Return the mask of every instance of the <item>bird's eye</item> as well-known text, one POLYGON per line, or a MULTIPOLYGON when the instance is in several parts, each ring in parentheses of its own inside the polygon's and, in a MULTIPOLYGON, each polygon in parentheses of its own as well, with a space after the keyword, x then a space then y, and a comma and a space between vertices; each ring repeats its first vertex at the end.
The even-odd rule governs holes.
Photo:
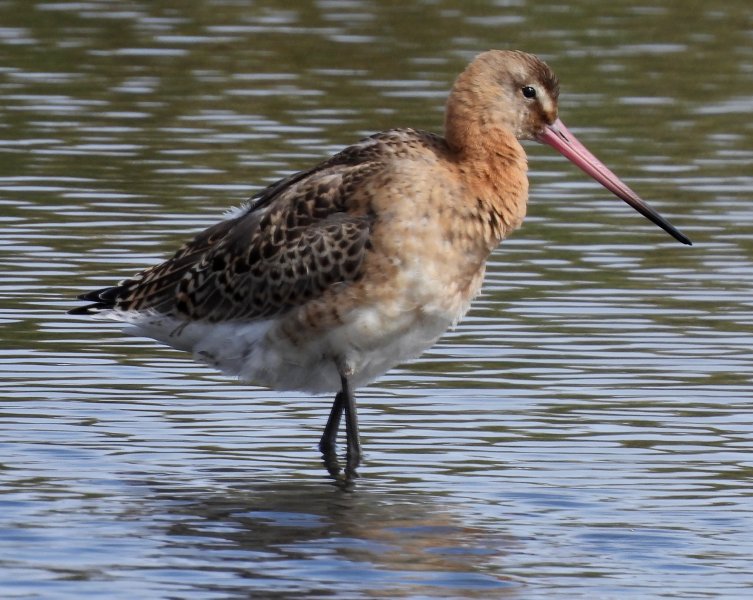
POLYGON ((525 98, 532 99, 536 97, 536 90, 534 87, 530 86, 525 86, 522 88, 522 92, 525 98))

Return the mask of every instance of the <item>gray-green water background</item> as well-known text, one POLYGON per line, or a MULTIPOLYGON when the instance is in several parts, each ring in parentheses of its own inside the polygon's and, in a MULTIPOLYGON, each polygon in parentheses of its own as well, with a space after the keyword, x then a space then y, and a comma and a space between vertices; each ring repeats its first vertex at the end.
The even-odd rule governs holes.
POLYGON ((0 597, 4 598, 624 598, 746 598, 753 586, 753 362, 753 197, 753 8, 749 0, 474 1, 6 0, 0 2, 0 597), (683 248, 546 148, 530 145, 532 192, 527 224, 493 254, 484 291, 466 320, 427 355, 390 373, 359 393, 365 464, 355 491, 344 491, 327 480, 315 447, 331 400, 238 385, 174 351, 122 334, 115 325, 66 316, 77 292, 115 281, 167 256, 180 242, 272 180, 310 165, 366 134, 398 125, 441 130, 443 102, 454 77, 475 53, 491 47, 526 49, 547 59, 562 79, 561 117, 593 151, 696 241, 683 248))

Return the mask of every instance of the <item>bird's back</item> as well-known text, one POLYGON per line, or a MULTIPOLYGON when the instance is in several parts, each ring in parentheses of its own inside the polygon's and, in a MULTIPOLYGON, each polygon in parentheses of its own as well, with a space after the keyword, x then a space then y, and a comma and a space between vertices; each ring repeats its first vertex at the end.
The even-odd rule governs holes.
MULTIPOLYGON (((287 371, 290 387, 327 388, 302 381, 311 375, 311 356, 352 355, 367 380, 433 344, 443 331, 464 312, 480 284, 487 245, 474 242, 470 252, 452 231, 463 217, 462 185, 448 166, 448 150, 442 137, 404 128, 378 134, 349 147, 316 167, 287 177, 258 193, 247 207, 195 236, 169 259, 116 285, 81 296, 93 303, 74 312, 97 312, 135 324, 142 333, 194 354, 224 370, 273 387, 282 387, 278 379, 287 371), (296 364, 308 364, 297 379, 290 369, 296 364), (447 254, 459 249, 462 261, 447 254), (290 357, 283 348, 299 348, 290 357)), ((331 367, 327 382, 336 378, 331 367)))
POLYGON ((72 310, 73 314, 90 314, 110 310, 120 313, 154 313, 186 320, 227 321, 275 316, 316 297, 332 285, 359 278, 372 229, 378 217, 372 200, 380 195, 379 186, 388 180, 393 162, 410 160, 423 155, 423 161, 442 152, 442 139, 427 133, 406 129, 388 131, 365 139, 311 169, 294 174, 271 185, 254 196, 246 206, 195 236, 166 261, 147 269, 113 287, 95 290, 80 297, 94 303, 72 310))

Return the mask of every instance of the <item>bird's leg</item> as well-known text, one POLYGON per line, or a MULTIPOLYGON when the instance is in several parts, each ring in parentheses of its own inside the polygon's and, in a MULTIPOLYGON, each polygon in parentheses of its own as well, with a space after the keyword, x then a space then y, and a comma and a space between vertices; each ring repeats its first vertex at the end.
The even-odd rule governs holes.
POLYGON ((325 465, 331 476, 340 479, 340 468, 336 453, 336 441, 342 414, 345 413, 346 423, 346 457, 345 480, 349 481, 357 477, 356 469, 360 462, 361 450, 355 399, 348 376, 352 372, 347 365, 338 363, 338 369, 341 381, 341 390, 335 397, 329 416, 319 443, 319 448, 323 455, 325 465))
POLYGON ((359 466, 361 455, 361 449, 356 408, 355 398, 349 382, 347 376, 341 374, 342 390, 341 394, 343 399, 346 422, 346 436, 347 442, 346 465, 346 477, 351 477, 356 476, 355 469, 359 466))
POLYGON ((335 398, 323 433, 319 443, 319 451, 326 457, 330 457, 335 456, 336 450, 336 441, 341 418, 344 408, 344 398, 342 392, 338 392, 335 398))

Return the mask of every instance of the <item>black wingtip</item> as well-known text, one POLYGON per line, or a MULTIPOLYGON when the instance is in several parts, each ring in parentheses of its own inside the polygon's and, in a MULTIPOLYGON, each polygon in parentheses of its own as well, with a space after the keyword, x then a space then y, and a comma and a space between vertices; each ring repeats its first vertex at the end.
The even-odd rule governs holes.
POLYGON ((114 308, 118 289, 116 285, 115 287, 108 287, 90 291, 77 296, 78 300, 86 301, 93 303, 88 305, 74 308, 66 312, 67 314, 74 315, 91 315, 103 310, 114 308))
MULTIPOLYGON (((67 311, 67 314, 72 315, 90 315, 95 313, 98 305, 96 304, 85 305, 87 306, 78 307, 74 308, 67 311)), ((79 299, 83 299, 80 296, 79 299)))

